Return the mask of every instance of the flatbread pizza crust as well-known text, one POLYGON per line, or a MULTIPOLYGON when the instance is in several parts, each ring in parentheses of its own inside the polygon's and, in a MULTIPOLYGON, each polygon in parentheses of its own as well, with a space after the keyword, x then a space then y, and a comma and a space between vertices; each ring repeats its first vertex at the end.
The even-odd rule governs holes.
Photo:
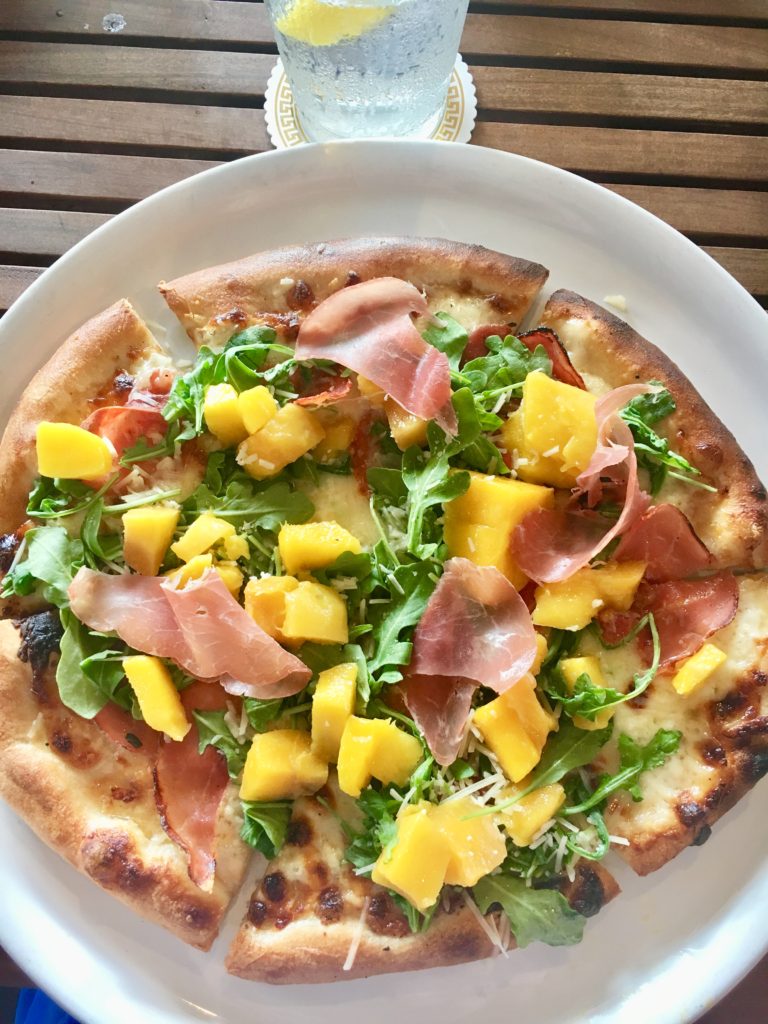
POLYGON ((469 329, 482 324, 503 324, 516 331, 549 273, 538 264, 473 245, 432 238, 391 237, 387 238, 351 239, 290 247, 270 251, 217 267, 201 270, 158 287, 195 344, 223 344, 233 332, 255 323, 267 323, 287 337, 294 337, 300 321, 317 303, 344 286, 377 277, 392 276, 404 279, 425 292, 430 309, 450 313, 469 329))

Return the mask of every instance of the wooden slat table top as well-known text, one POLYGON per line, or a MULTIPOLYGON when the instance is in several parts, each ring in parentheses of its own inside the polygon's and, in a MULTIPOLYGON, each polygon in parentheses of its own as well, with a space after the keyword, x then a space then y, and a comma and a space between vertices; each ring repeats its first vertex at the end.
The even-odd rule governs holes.
MULTIPOLYGON (((660 216, 707 250, 765 305, 768 300, 768 0, 481 0, 472 3, 461 46, 477 84, 479 111, 473 142, 561 165, 602 184, 660 216)), ((0 311, 6 308, 58 256, 108 218, 167 185, 219 163, 270 148, 262 111, 263 93, 276 51, 263 4, 255 0, 125 0, 111 7, 93 0, 6 0, 0 3, 0 311), (103 14, 118 10, 126 20, 124 31, 111 35, 102 29, 103 14)), ((766 976, 764 967, 704 1019, 711 1024, 750 1019, 748 1007, 758 1007, 766 976)))

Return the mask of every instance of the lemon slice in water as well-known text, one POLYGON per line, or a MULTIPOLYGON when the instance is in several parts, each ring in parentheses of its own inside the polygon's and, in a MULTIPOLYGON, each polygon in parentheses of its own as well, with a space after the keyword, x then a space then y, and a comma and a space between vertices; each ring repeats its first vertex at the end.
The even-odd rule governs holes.
POLYGON ((378 25, 392 13, 392 6, 363 6, 357 7, 332 5, 321 0, 295 0, 292 6, 276 22, 276 27, 283 35, 314 46, 328 46, 336 44, 343 40, 356 38, 378 25))

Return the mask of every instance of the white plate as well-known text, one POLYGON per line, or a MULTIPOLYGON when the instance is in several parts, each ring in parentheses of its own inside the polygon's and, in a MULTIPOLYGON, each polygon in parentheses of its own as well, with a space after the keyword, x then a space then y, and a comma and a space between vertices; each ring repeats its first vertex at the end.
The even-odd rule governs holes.
MULTIPOLYGON (((3 417, 11 409, 24 384, 71 330, 122 295, 130 298, 144 315, 180 334, 154 288, 158 280, 285 243, 374 234, 438 235, 482 244, 541 262, 551 269, 551 287, 567 286, 596 300, 619 292, 628 298, 630 322, 675 359, 737 436, 765 479, 768 475, 764 412, 768 367, 765 315, 741 287, 707 256, 662 222, 608 191, 550 166, 498 152, 449 144, 384 142, 318 145, 244 159, 178 184, 125 212, 78 245, 31 287, 0 324, 3 417)), ((7 808, 0 808, 1 941, 27 972, 85 1024, 183 1024, 201 1020, 293 1024, 310 1019, 341 1024, 442 1021, 457 1024, 473 1017, 486 1023, 647 1022, 676 1024, 696 1017, 738 980, 768 947, 768 867, 763 862, 768 786, 763 785, 717 825, 706 847, 688 850, 655 876, 639 880, 619 863, 613 866, 625 893, 588 924, 583 944, 566 949, 532 947, 492 962, 328 986, 272 988, 228 977, 222 959, 247 897, 248 885, 211 954, 204 956, 137 918, 49 852, 7 808)))

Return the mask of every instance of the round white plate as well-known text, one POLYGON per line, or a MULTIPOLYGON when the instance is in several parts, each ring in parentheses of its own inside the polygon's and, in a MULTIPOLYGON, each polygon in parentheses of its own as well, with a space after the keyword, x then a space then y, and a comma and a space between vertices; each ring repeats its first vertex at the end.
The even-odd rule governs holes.
MULTIPOLYGON (((768 371, 765 315, 741 287, 695 246, 641 209, 593 184, 547 165, 490 150, 430 142, 359 142, 305 147, 243 159, 173 186, 117 217, 70 251, 25 294, 0 324, 0 352, 3 368, 0 416, 7 415, 30 376, 74 328, 122 295, 130 298, 148 319, 167 326, 174 340, 181 334, 154 288, 158 280, 285 243, 374 234, 436 235, 482 244, 541 262, 551 269, 550 288, 566 286, 598 301, 617 292, 627 297, 630 322, 678 361, 768 479, 764 410, 768 371)), ((1 943, 38 982, 85 1024, 183 1024, 199 1021, 360 1024, 423 1023, 462 1024, 472 1017, 485 1023, 647 1022, 676 1024, 696 1017, 738 980, 768 947, 768 866, 763 862, 768 786, 762 785, 726 817, 703 848, 688 850, 656 875, 638 880, 613 857, 623 894, 588 925, 582 945, 565 949, 530 947, 497 961, 334 985, 275 988, 230 978, 222 960, 248 895, 249 882, 210 955, 200 954, 136 917, 49 852, 7 808, 0 808, 1 943)))

